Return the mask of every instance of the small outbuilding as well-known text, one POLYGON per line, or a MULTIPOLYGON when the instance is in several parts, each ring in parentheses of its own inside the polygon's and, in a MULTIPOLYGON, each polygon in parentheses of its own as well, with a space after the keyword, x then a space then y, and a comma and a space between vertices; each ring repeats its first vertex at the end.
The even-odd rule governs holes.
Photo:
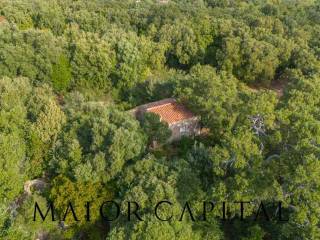
POLYGON ((159 116, 161 121, 168 123, 169 127, 172 132, 172 134, 168 141, 170 142, 173 141, 178 140, 183 136, 192 136, 199 135, 200 133, 199 117, 193 113, 182 104, 177 102, 174 98, 168 98, 162 100, 138 106, 135 108, 129 111, 135 118, 140 119, 142 118, 144 113, 149 112, 155 113, 159 116))

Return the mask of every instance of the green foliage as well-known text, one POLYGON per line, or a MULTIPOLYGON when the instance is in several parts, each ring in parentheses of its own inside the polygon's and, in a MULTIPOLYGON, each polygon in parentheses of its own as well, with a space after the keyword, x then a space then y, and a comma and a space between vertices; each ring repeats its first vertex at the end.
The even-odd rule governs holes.
POLYGON ((19 213, 11 223, 12 224, 6 233, 4 239, 21 239, 26 240, 36 238, 42 233, 45 235, 49 232, 53 239, 62 239, 63 235, 60 229, 57 229, 57 222, 47 221, 43 221, 38 219, 35 221, 30 221, 30 218, 32 218, 34 213, 34 206, 36 201, 40 207, 45 208, 47 203, 46 198, 38 194, 34 194, 33 196, 25 200, 20 207, 19 213))
MULTIPOLYGON (((47 153, 41 151, 48 151, 50 145, 47 138, 41 138, 44 136, 52 137, 60 131, 60 124, 64 124, 61 116, 64 116, 58 106, 56 106, 52 100, 53 96, 48 93, 41 95, 41 92, 47 87, 32 87, 28 79, 24 78, 1 78, 0 82, 0 135, 1 139, 0 144, 0 159, 1 171, 0 178, 2 185, 0 189, 0 193, 2 201, 1 206, 1 220, 0 222, 1 236, 6 236, 12 233, 10 226, 14 228, 20 224, 15 223, 14 206, 21 202, 24 182, 28 177, 41 176, 45 167, 43 161, 47 153), (44 101, 38 102, 34 100, 39 97, 44 101), (31 112, 35 113, 31 119, 31 112), (36 96, 32 95, 36 92, 38 93, 36 96), (55 118, 55 114, 60 117, 55 118), (51 111, 51 107, 55 110, 51 111)), ((21 237, 26 236, 22 230, 21 237)))
MULTIPOLYGON (((119 239, 123 240, 126 239, 134 239, 132 240, 140 239, 144 240, 151 239, 157 239, 161 240, 174 239, 184 240, 191 239, 199 240, 203 238, 198 232, 192 231, 191 224, 178 222, 173 224, 169 224, 168 222, 155 221, 151 216, 146 218, 145 222, 139 222, 132 226, 128 233, 128 229, 120 228, 115 228, 110 232, 110 236, 107 238, 108 240, 119 239)), ((213 238, 208 239, 220 239, 217 237, 213 238)))
POLYGON ((115 66, 115 54, 109 43, 105 39, 101 39, 98 34, 87 32, 83 32, 77 29, 76 26, 71 26, 68 35, 70 36, 69 43, 69 49, 71 57, 72 76, 73 76, 75 86, 82 87, 110 90, 111 84, 110 75, 115 66))
MULTIPOLYGON (((108 188, 100 183, 89 182, 80 180, 75 182, 62 175, 59 175, 53 179, 50 197, 54 202, 57 212, 57 217, 62 220, 65 213, 69 202, 71 202, 74 209, 77 217, 80 221, 79 225, 85 224, 86 209, 85 207, 87 202, 91 202, 92 204, 90 209, 92 210, 90 216, 92 221, 94 222, 98 219, 99 213, 99 209, 101 205, 104 201, 112 199, 113 195, 112 190, 108 188)), ((67 225, 72 225, 75 223, 71 212, 67 215, 65 221, 67 225)))
POLYGON ((56 90, 61 91, 66 91, 69 86, 71 78, 71 68, 69 63, 67 59, 64 55, 61 55, 58 60, 58 63, 53 66, 52 77, 53 88, 56 90))
POLYGON ((225 72, 217 73, 216 70, 209 66, 205 66, 197 65, 191 69, 191 73, 184 78, 178 85, 176 89, 176 95, 180 98, 182 102, 186 102, 192 110, 202 116, 201 120, 205 126, 209 127, 213 131, 212 133, 218 138, 220 134, 228 128, 231 128, 236 117, 236 112, 234 110, 238 104, 237 91, 237 80, 233 77, 225 72))
MULTIPOLYGON (((74 224, 68 219, 69 228, 62 232, 55 224, 30 222, 29 216, 34 200, 43 205, 56 198, 59 214, 63 212, 66 198, 81 205, 90 199, 99 203, 107 198, 113 198, 120 201, 135 200, 141 205, 141 216, 147 220, 127 222, 123 210, 119 219, 110 225, 109 239, 320 239, 319 172, 320 142, 319 107, 320 78, 319 1, 266 1, 170 0, 166 3, 157 1, 121 1, 1 0, 0 5, 0 212, 0 239, 32 239, 45 232, 53 239, 92 239, 105 238, 97 214, 93 215, 95 222, 74 224), (174 202, 173 212, 178 215, 185 201, 197 202, 207 199, 217 202, 247 200, 255 202, 244 211, 246 220, 252 218, 259 201, 283 201, 283 211, 291 217, 288 223, 248 223, 224 224, 215 217, 212 221, 194 223, 189 220, 160 222, 152 218, 152 203, 168 198, 174 202), (125 111, 138 105, 168 97, 174 97, 200 117, 203 136, 167 145, 151 155, 147 146, 156 141, 161 144, 166 143, 171 134, 166 123, 162 122, 158 115, 147 113, 140 123, 125 111), (24 181, 41 178, 50 183, 48 191, 26 196, 23 192, 24 181)), ((195 216, 201 216, 201 206, 195 203, 195 216)), ((230 207, 230 213, 239 216, 238 207, 230 207)), ((214 212, 220 214, 218 207, 214 212)))
POLYGON ((159 115, 156 114, 151 112, 148 112, 144 114, 141 122, 142 126, 148 137, 148 141, 151 145, 155 140, 158 144, 162 144, 164 143, 168 140, 171 135, 171 131, 169 128, 167 123, 161 121, 159 115))
POLYGON ((27 119, 26 121, 27 110, 25 105, 28 95, 30 92, 30 84, 26 79, 22 78, 16 79, 2 78, 0 81, 0 156, 0 164, 1 168, 0 179, 2 185, 0 189, 1 205, 0 232, 0 236, 5 236, 8 226, 7 222, 10 221, 10 205, 19 195, 22 190, 25 175, 22 171, 26 156, 26 143, 24 137, 24 131, 27 131, 27 119))
POLYGON ((241 240, 262 240, 264 238, 265 234, 261 228, 257 225, 254 226, 249 229, 249 234, 248 234, 249 236, 241 238, 241 240))
POLYGON ((204 226, 197 227, 192 222, 187 220, 187 218, 180 222, 178 220, 181 214, 182 208, 185 201, 192 201, 205 194, 199 186, 199 180, 191 170, 183 159, 179 159, 179 162, 174 163, 163 159, 155 159, 153 155, 149 155, 145 158, 138 161, 133 165, 127 168, 122 174, 120 182, 121 187, 119 196, 122 201, 134 201, 139 202, 141 218, 145 221, 141 222, 136 220, 129 222, 123 222, 126 221, 124 216, 116 222, 114 227, 107 239, 169 239, 173 237, 179 239, 201 239, 205 236, 209 239, 222 239, 217 223, 213 221, 210 224, 210 231, 204 226), (159 221, 153 216, 154 212, 153 207, 160 201, 166 199, 173 203, 171 210, 170 209, 162 209, 162 216, 169 216, 172 212, 174 220, 166 222, 159 221))
POLYGON ((139 126, 139 123, 126 113, 120 112, 114 108, 102 105, 91 105, 83 102, 80 106, 70 107, 68 115, 69 121, 67 124, 67 129, 58 140, 55 157, 50 163, 53 172, 65 174, 71 178, 95 181, 107 181, 113 178, 120 173, 126 162, 140 155, 144 149, 145 142, 145 138, 143 133, 139 126))
POLYGON ((58 39, 49 31, 43 31, 35 29, 29 29, 21 32, 17 27, 8 25, 0 25, 0 44, 1 46, 0 50, 1 54, 0 69, 0 76, 7 76, 11 77, 22 76, 28 77, 31 81, 38 82, 51 82, 52 70, 53 65, 56 63, 63 50, 62 50, 64 43, 64 39, 58 39))

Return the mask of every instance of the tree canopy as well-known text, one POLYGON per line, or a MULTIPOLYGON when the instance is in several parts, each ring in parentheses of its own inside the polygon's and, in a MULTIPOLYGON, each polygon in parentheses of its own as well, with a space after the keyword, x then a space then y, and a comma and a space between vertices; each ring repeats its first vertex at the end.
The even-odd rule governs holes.
POLYGON ((45 236, 49 239, 179 239, 320 239, 320 180, 319 176, 320 138, 320 0, 313 1, 171 0, 76 1, 70 0, 1 0, 0 8, 0 239, 33 239, 45 236), (191 138, 185 138, 173 143, 167 141, 171 135, 170 127, 156 114, 146 113, 140 122, 127 111, 139 105, 169 97, 174 98, 199 117, 202 135, 191 138), (127 222, 126 209, 121 208, 118 218, 110 223, 102 220, 99 214, 99 205, 110 200, 125 204, 130 201, 139 203, 139 215, 144 221, 132 215, 133 221, 127 222), (214 215, 221 215, 221 207, 214 207, 207 222, 198 220, 202 218, 203 200, 215 203, 249 201, 242 216, 239 203, 228 205, 228 217, 234 217, 229 222, 214 215), (270 215, 270 221, 253 221, 261 202, 275 202, 282 201, 282 212, 288 222, 277 222, 278 210, 269 205, 264 208, 270 215), (36 201, 44 210, 54 201, 58 221, 31 221, 36 201), (161 208, 162 217, 175 216, 169 221, 159 221, 154 215, 154 205, 163 199, 172 202, 172 206, 161 208), (80 221, 74 221, 71 213, 62 221, 68 202, 75 204, 80 221), (25 182, 36 179, 45 183, 45 189, 32 188, 30 193, 25 191, 25 182), (186 202, 191 203, 194 220, 187 214, 179 221, 186 202), (85 220, 87 202, 92 202, 92 221, 85 220), (160 143, 155 149, 149 146, 155 141, 160 143))

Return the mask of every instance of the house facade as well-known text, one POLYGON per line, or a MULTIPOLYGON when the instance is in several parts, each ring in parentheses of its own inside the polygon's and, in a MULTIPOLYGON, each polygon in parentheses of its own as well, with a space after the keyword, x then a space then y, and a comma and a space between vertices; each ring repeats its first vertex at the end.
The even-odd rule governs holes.
POLYGON ((169 98, 154 102, 152 102, 147 104, 141 105, 129 111, 132 114, 138 119, 142 118, 144 113, 149 112, 155 113, 159 116, 161 121, 168 123, 169 128, 172 132, 172 134, 168 141, 171 142, 179 139, 184 136, 194 136, 200 134, 199 117, 193 113, 183 105, 179 103, 173 98, 169 98))

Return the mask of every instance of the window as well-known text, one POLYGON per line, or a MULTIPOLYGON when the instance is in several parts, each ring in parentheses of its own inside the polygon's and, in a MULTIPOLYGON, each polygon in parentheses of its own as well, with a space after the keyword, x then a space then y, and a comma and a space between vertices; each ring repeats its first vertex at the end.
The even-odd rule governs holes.
POLYGON ((187 125, 182 125, 180 128, 180 134, 186 134, 188 131, 187 125))

